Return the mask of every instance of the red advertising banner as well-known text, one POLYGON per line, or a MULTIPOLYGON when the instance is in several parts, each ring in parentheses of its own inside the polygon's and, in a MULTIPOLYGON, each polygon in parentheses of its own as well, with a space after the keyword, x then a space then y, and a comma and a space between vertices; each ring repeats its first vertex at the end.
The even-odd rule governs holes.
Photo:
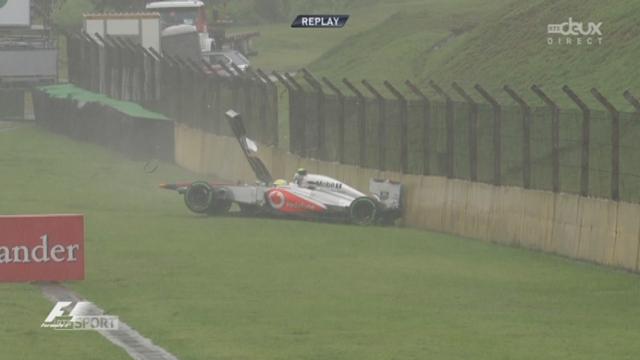
POLYGON ((17 216, 0 216, 0 282, 60 281, 84 279, 84 215, 19 215, 17 216))

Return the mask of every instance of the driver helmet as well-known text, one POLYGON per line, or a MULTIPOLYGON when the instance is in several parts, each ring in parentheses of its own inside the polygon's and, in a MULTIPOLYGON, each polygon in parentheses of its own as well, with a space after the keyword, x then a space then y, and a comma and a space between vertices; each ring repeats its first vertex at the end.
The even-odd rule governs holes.
POLYGON ((274 185, 277 187, 279 187, 287 185, 287 181, 283 179, 278 179, 274 181, 274 185))

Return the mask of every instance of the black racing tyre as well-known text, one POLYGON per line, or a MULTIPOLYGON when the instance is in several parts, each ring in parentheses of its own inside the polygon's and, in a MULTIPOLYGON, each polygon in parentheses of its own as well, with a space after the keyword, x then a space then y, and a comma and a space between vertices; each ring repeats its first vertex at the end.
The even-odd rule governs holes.
POLYGON ((361 197, 356 199, 351 203, 349 211, 350 219, 353 224, 362 225, 370 225, 375 223, 378 211, 376 202, 372 199, 368 197, 361 197))
POLYGON ((191 184, 191 185, 186 191, 184 195, 184 200, 186 205, 189 210, 195 213, 202 214, 208 213, 213 197, 213 190, 211 186, 207 183, 202 181, 198 181, 191 184))

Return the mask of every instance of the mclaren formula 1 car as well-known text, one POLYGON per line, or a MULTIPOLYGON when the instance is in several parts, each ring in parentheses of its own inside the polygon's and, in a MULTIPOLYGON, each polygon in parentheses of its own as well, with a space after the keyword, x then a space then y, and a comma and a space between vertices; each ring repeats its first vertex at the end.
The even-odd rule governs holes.
POLYGON ((228 212, 234 203, 237 204, 242 214, 254 216, 266 216, 295 217, 309 219, 323 219, 363 225, 392 223, 402 215, 402 184, 390 180, 370 179, 368 195, 342 182, 327 176, 308 173, 303 169, 298 169, 291 182, 283 180, 274 180, 265 165, 258 157, 256 144, 246 136, 246 131, 240 115, 231 109, 226 114, 227 119, 240 147, 256 176, 257 180, 254 184, 238 183, 222 183, 206 181, 184 182, 160 185, 163 189, 174 190, 183 196, 188 209, 195 213, 201 214, 220 215, 228 212))

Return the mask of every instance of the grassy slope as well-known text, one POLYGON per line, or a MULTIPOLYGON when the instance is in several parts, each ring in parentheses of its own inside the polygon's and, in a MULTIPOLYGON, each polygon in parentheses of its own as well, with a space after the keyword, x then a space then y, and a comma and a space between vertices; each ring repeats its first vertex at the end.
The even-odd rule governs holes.
POLYGON ((508 3, 514 0, 492 0, 487 4, 479 4, 475 1, 465 0, 444 1, 438 0, 405 0, 383 1, 370 0, 365 3, 362 1, 349 5, 338 6, 328 3, 311 6, 297 2, 297 13, 346 13, 351 16, 347 24, 343 29, 290 29, 290 22, 285 23, 254 25, 231 28, 230 32, 245 31, 261 31, 261 36, 254 42, 259 54, 251 60, 256 67, 288 71, 295 70, 310 65, 328 75, 335 75, 337 79, 347 75, 355 77, 379 78, 380 73, 396 73, 405 76, 419 70, 415 66, 415 58, 423 51, 450 32, 475 22, 500 5, 508 3), (403 56, 396 56, 399 52, 403 56))
POLYGON ((415 80, 425 87, 427 79, 434 79, 446 85, 455 80, 469 86, 478 82, 493 90, 503 99, 507 99, 499 89, 507 82, 536 103, 540 101, 526 89, 533 83, 542 85, 564 105, 571 105, 559 89, 564 84, 570 85, 597 107, 589 94, 589 89, 596 85, 604 94, 611 95, 615 105, 628 107, 620 93, 626 89, 637 90, 639 83, 634 74, 634 62, 640 48, 635 40, 640 31, 633 15, 640 10, 640 4, 632 0, 622 0, 609 4, 593 0, 494 0, 482 2, 463 0, 426 0, 420 1, 396 0, 391 2, 377 2, 365 7, 360 6, 349 9, 352 16, 346 28, 338 31, 290 30, 286 24, 260 26, 263 36, 256 43, 262 53, 255 60, 256 65, 285 70, 308 66, 317 73, 336 79, 342 78, 402 81, 408 78, 415 80), (573 46, 547 45, 546 24, 565 22, 569 16, 578 21, 603 22, 604 41, 602 46, 573 46), (434 44, 445 39, 449 40, 434 49, 434 44))
POLYGON ((397 1, 385 3, 386 12, 392 15, 379 25, 367 31, 361 32, 349 38, 327 52, 310 66, 315 71, 337 78, 345 76, 358 80, 362 78, 377 80, 397 80, 414 79, 423 73, 422 59, 431 52, 432 47, 439 41, 448 37, 453 33, 457 34, 475 27, 489 15, 513 0, 493 0, 481 4, 476 1, 462 0, 447 1, 435 0, 426 0, 422 1, 397 1))
POLYGON ((557 97, 561 99, 559 88, 566 83, 572 86, 578 93, 590 98, 588 91, 591 87, 596 86, 618 104, 624 103, 621 94, 626 88, 637 89, 640 84, 637 77, 632 75, 635 71, 634 63, 640 48, 636 40, 640 29, 634 16, 640 9, 640 2, 624 0, 609 4, 591 0, 585 1, 570 0, 556 1, 545 0, 541 1, 520 1, 492 18, 484 24, 433 56, 424 59, 422 79, 433 78, 444 82, 456 79, 480 82, 494 88, 508 82, 522 89, 533 83, 541 84, 557 97), (564 22, 570 16, 577 21, 603 22, 603 46, 569 46, 547 45, 546 24, 564 22))
MULTIPOLYGON (((438 234, 405 229, 353 227, 314 223, 234 218, 206 218, 189 215, 177 195, 155 189, 156 182, 191 176, 175 167, 163 163, 155 174, 145 174, 140 163, 132 162, 90 145, 76 143, 33 128, 0 133, 0 186, 3 190, 0 213, 84 212, 87 217, 87 280, 70 286, 129 323, 183 359, 227 358, 250 359, 411 359, 431 357, 441 359, 549 358, 566 359, 634 358, 640 349, 640 326, 635 320, 640 314, 640 280, 634 275, 551 256, 438 234)), ((45 333, 37 328, 49 305, 25 285, 2 285, 0 291, 7 332, 15 336, 0 336, 1 349, 16 348, 34 360, 44 347, 63 352, 62 341, 73 337, 73 350, 106 352, 97 335, 45 333), (39 340, 39 345, 31 346, 29 340, 39 340)))
POLYGON ((301 13, 345 13, 352 14, 347 26, 342 29, 294 29, 290 27, 291 22, 272 24, 263 24, 230 28, 229 32, 258 31, 262 34, 254 42, 254 46, 259 55, 251 59, 253 66, 262 68, 269 71, 273 70, 284 71, 295 71, 307 65, 321 56, 326 52, 352 35, 368 30, 385 20, 390 14, 386 5, 372 0, 373 5, 367 7, 357 6, 353 7, 349 6, 336 7, 329 4, 310 7, 301 13))

